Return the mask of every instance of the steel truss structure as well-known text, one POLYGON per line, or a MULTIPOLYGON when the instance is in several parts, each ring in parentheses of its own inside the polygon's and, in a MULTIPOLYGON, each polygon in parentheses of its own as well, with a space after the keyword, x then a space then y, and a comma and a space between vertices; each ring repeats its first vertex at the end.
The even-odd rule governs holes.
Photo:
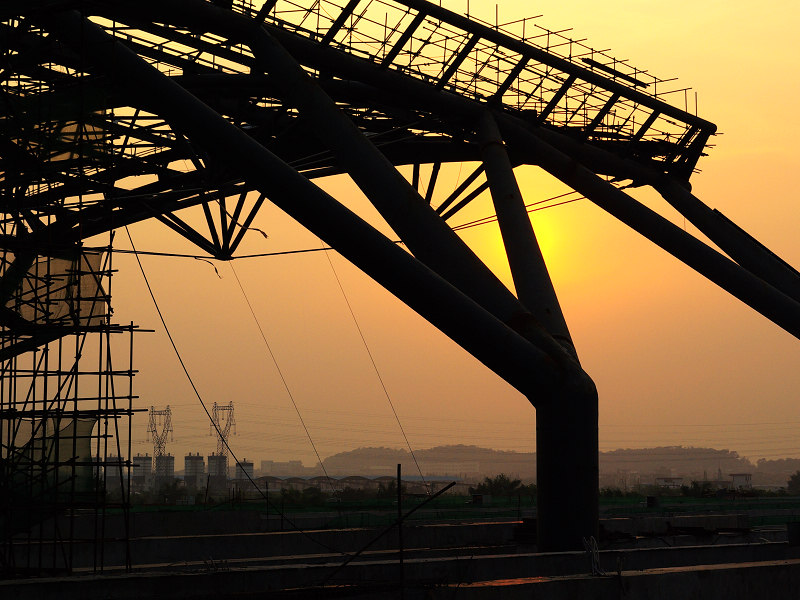
MULTIPOLYGON (((269 200, 304 225, 528 397, 537 410, 539 546, 547 550, 582 548, 582 538, 597 534, 597 391, 580 365, 512 171, 521 163, 539 166, 794 335, 800 335, 800 277, 789 266, 691 194, 689 180, 715 132, 715 125, 687 111, 686 91, 528 19, 500 26, 461 16, 423 0, 207 1, 202 0, 29 1, 3 4, 2 130, 0 144, 4 213, 21 227, 18 234, 1 237, 10 252, 56 253, 78 246, 83 239, 146 219, 157 219, 215 258, 232 258, 263 202, 269 200), (447 221, 487 188, 492 194, 517 293, 510 292, 453 232, 447 221), (401 249, 314 184, 314 177, 349 174, 411 253, 401 249), (728 255, 706 245, 625 194, 624 185, 652 186, 728 255), (434 195, 441 164, 470 161, 479 165, 456 189, 434 195), (203 229, 177 213, 192 206, 203 212, 203 229), (396 168, 412 165, 408 181, 396 168), (666 101, 684 99, 683 109, 666 101)), ((4 291, 18 285, 21 269, 9 269, 1 283, 4 291)))

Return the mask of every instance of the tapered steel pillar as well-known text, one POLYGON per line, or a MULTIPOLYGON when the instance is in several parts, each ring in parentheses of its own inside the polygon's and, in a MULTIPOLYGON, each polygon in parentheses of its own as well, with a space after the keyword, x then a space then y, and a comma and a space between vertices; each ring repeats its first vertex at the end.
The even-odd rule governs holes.
POLYGON ((528 214, 503 141, 493 115, 488 111, 483 114, 479 123, 478 134, 482 159, 510 268, 518 298, 545 330, 567 349, 573 356, 577 356, 571 336, 528 214))

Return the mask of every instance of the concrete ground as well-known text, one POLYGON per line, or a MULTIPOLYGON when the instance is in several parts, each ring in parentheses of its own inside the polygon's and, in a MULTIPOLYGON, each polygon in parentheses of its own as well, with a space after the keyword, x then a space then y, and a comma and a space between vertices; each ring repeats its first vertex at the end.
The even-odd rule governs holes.
MULTIPOLYGON (((169 525, 183 535, 134 535, 127 544, 107 542, 103 575, 93 573, 94 545, 73 547, 73 576, 0 581, 0 599, 113 599, 153 598, 199 600, 214 598, 389 598, 418 599, 613 598, 692 598, 715 599, 790 598, 793 590, 800 590, 800 547, 787 543, 785 526, 750 528, 746 514, 605 518, 600 552, 536 553, 534 525, 530 520, 463 523, 430 523, 404 526, 402 553, 396 528, 382 536, 380 527, 301 531, 241 532, 242 522, 233 527, 237 532, 191 534, 184 526, 169 525), (130 548, 131 570, 125 570, 125 546, 130 548)), ((150 523, 139 530, 153 534, 158 526, 150 523)), ((209 523, 202 523, 200 529, 207 532, 209 523)), ((54 546, 44 552, 60 550, 54 546)))

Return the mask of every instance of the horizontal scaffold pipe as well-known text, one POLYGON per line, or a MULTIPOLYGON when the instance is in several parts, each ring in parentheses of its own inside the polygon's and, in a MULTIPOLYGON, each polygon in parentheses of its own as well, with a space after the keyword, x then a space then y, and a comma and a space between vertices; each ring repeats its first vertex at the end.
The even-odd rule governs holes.
POLYGON ((567 374, 548 356, 312 183, 251 138, 98 27, 74 11, 52 12, 40 19, 41 23, 63 43, 83 55, 88 69, 109 79, 109 84, 129 94, 132 99, 158 109, 158 114, 215 160, 239 171, 276 205, 331 246, 526 396, 533 403, 550 400, 566 378, 571 382, 586 380, 586 387, 594 387, 580 368, 567 374))

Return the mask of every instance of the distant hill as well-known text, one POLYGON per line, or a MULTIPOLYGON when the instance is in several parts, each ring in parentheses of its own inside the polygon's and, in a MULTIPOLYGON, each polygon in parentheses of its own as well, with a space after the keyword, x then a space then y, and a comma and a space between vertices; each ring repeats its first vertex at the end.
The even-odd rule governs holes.
MULTIPOLYGON (((687 483, 692 480, 726 478, 732 473, 752 473, 754 484, 784 485, 789 476, 800 469, 800 459, 760 460, 755 464, 732 450, 696 447, 670 446, 638 449, 621 449, 600 453, 601 486, 631 485, 635 483, 652 483, 655 477, 683 477, 687 483)), ((448 445, 414 451, 417 461, 424 475, 444 475, 475 480, 502 473, 525 480, 534 480, 536 476, 536 454, 497 450, 467 445, 448 445)), ((404 473, 411 475, 418 473, 413 459, 407 450, 382 447, 364 447, 330 456, 322 462, 330 475, 359 474, 373 476, 394 474, 398 463, 402 463, 404 473)))
MULTIPOLYGON (((535 453, 521 453, 509 451, 499 451, 476 446, 458 445, 449 445, 415 451, 415 456, 424 475, 446 475, 476 478, 504 473, 524 478, 535 478, 535 453)), ((411 454, 406 450, 381 447, 382 448, 360 448, 355 450, 339 453, 325 459, 323 463, 327 472, 340 475, 356 473, 367 475, 390 475, 396 472, 396 464, 401 463, 405 472, 411 475, 416 473, 417 469, 411 454)))
POLYGON ((751 462, 734 451, 692 447, 671 446, 640 449, 621 449, 601 453, 600 460, 601 470, 610 471, 618 470, 655 472, 662 476, 668 476, 672 473, 691 475, 697 478, 716 478, 720 471, 726 475, 731 472, 752 472, 755 468, 751 462))

